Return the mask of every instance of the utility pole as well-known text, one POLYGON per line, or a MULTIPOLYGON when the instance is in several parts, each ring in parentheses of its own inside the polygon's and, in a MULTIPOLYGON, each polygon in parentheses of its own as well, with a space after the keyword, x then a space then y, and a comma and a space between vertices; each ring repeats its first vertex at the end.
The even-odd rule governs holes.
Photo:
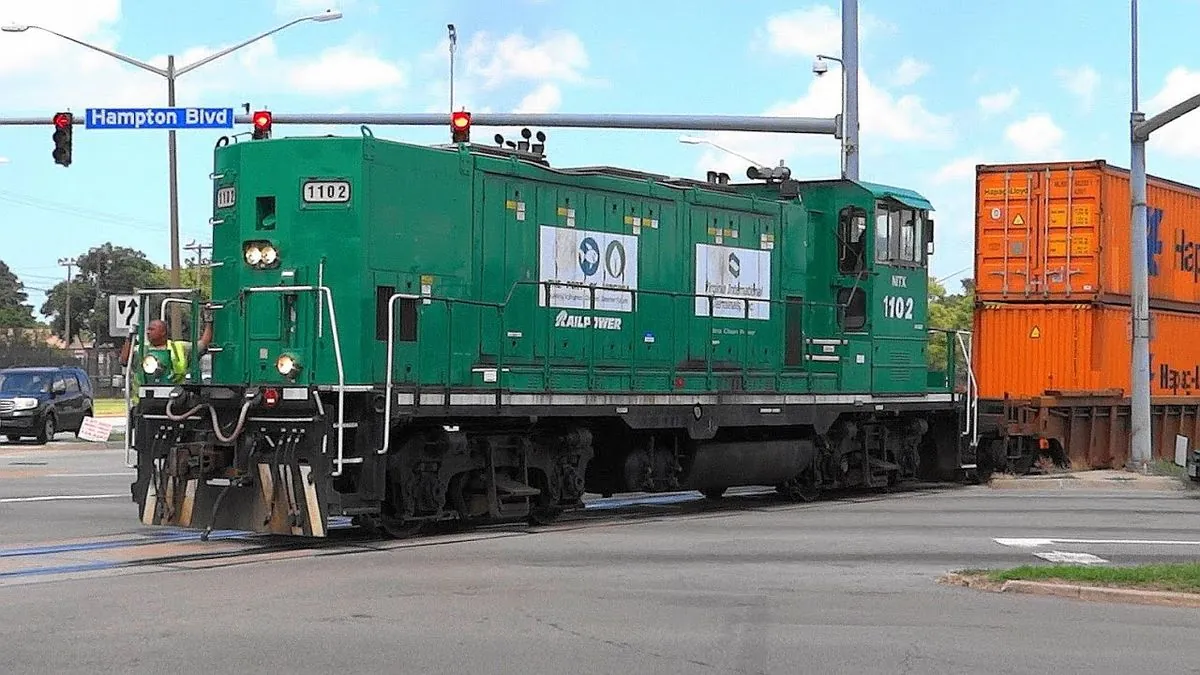
POLYGON ((1200 108, 1200 95, 1196 95, 1148 119, 1139 111, 1138 80, 1137 0, 1131 0, 1131 72, 1132 106, 1130 122, 1131 132, 1131 195, 1132 207, 1131 252, 1132 353, 1131 364, 1131 443, 1128 469, 1147 472, 1152 456, 1151 433, 1149 341, 1150 329, 1148 279, 1146 143, 1153 132, 1188 113, 1200 108))
POLYGON ((71 347, 71 294, 72 268, 77 265, 77 260, 73 258, 59 258, 57 264, 67 268, 66 302, 65 305, 65 338, 68 351, 71 347))
POLYGON ((456 29, 454 24, 447 24, 449 39, 449 79, 450 111, 454 112, 454 72, 456 45, 457 41, 456 29))
POLYGON ((845 156, 845 178, 852 181, 859 181, 859 159, 860 155, 859 136, 859 98, 858 94, 859 80, 858 11, 858 0, 842 0, 842 63, 845 82, 845 90, 843 120, 845 156))
POLYGON ((184 246, 184 250, 195 252, 194 266, 196 270, 196 278, 194 281, 197 288, 203 286, 203 271, 210 261, 205 255, 205 250, 212 250, 213 246, 209 244, 198 243, 194 240, 184 246))

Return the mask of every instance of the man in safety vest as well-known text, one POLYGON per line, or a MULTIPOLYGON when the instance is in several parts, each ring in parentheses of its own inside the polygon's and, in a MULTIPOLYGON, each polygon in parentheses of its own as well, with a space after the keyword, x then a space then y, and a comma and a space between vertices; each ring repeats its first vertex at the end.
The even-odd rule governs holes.
MULTIPOLYGON (((209 311, 204 311, 202 334, 194 345, 189 341, 168 340, 168 327, 165 321, 154 319, 147 325, 146 338, 151 349, 166 350, 169 358, 169 363, 164 364, 170 374, 170 382, 174 384, 182 383, 186 378, 190 357, 200 358, 207 350, 212 338, 212 325, 209 311)), ((131 367, 134 391, 132 391, 134 402, 138 399, 136 386, 145 380, 141 363, 133 363, 131 367)), ((124 343, 121 353, 121 365, 129 361, 133 338, 132 334, 124 343)))

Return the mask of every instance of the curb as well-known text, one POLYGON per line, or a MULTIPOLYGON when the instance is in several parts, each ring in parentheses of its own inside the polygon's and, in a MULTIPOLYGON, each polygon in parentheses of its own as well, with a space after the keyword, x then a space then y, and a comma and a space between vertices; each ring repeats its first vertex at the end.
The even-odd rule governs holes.
POLYGON ((1021 593, 1034 595, 1063 597, 1089 601, 1120 602, 1134 604, 1195 608, 1200 608, 1200 593, 1192 593, 1149 590, 1014 580, 1006 581, 1002 583, 992 582, 980 577, 974 577, 951 573, 938 579, 938 583, 961 586, 998 593, 1021 593))
POLYGON ((1081 479, 1072 477, 1022 478, 1014 478, 993 479, 986 484, 989 489, 998 490, 1067 490, 1092 489, 1134 491, 1184 491, 1188 489, 1178 478, 1162 476, 1118 480, 1106 479, 1081 479))

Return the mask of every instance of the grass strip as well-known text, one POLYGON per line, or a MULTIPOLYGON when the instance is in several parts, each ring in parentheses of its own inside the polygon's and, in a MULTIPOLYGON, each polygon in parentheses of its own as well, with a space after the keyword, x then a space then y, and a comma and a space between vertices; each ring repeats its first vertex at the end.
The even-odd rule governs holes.
POLYGON ((124 399, 119 399, 114 398, 110 399, 95 399, 93 403, 93 411, 96 416, 122 416, 126 414, 126 408, 124 399))
POLYGON ((999 583, 1010 580, 1017 580, 1153 590, 1200 593, 1200 562, 1153 564, 1133 566, 1049 565, 1026 565, 1006 570, 985 572, 988 580, 999 583))

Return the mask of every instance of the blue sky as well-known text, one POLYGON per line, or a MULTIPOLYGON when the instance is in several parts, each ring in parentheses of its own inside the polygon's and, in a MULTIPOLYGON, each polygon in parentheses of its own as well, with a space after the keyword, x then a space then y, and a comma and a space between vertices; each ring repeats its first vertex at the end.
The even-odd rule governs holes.
MULTIPOLYGON (((180 65, 301 16, 333 6, 346 14, 339 22, 302 23, 179 79, 178 104, 264 108, 282 112, 440 112, 448 106, 446 23, 458 26, 455 105, 478 111, 703 113, 832 116, 840 107, 840 69, 816 79, 810 70, 814 53, 840 54, 839 2, 740 3, 715 0, 521 0, 401 2, 397 0, 213 0, 202 3, 167 3, 149 0, 0 0, 0 23, 34 23, 162 66, 171 51, 180 65)), ((939 209, 935 276, 953 275, 972 265, 973 166, 978 163, 1102 158, 1128 166, 1129 2, 1076 0, 985 2, 957 0, 863 0, 860 4, 862 179, 908 186, 926 194, 939 209)), ((160 264, 169 261, 166 131, 75 131, 73 166, 64 170, 51 161, 51 126, 0 128, 0 215, 0 255, 31 288, 48 288, 66 273, 55 261, 108 241, 139 248, 160 264)), ((89 107, 165 105, 165 80, 49 35, 0 33, 0 116, 37 115, 89 107)), ((680 144, 678 132, 548 130, 551 162, 561 165, 606 164, 698 177, 711 167, 744 177, 744 161, 706 146, 680 144)), ((1200 14, 1197 0, 1162 0, 1141 3, 1141 107, 1150 114, 1200 91, 1200 54, 1189 48, 1200 14)), ((797 177, 825 177, 839 172, 838 141, 831 137, 716 133, 712 140, 769 165, 785 159, 797 177)), ((217 130, 179 133, 181 242, 208 242, 211 154, 217 130)), ((1200 117, 1198 113, 1160 131, 1148 154, 1150 172, 1200 185, 1200 117)), ((376 127, 375 135, 426 143, 448 141, 447 129, 376 127)), ((276 134, 357 133, 355 128, 280 127, 276 134)), ((476 128, 477 137, 488 139, 496 130, 476 128)))

